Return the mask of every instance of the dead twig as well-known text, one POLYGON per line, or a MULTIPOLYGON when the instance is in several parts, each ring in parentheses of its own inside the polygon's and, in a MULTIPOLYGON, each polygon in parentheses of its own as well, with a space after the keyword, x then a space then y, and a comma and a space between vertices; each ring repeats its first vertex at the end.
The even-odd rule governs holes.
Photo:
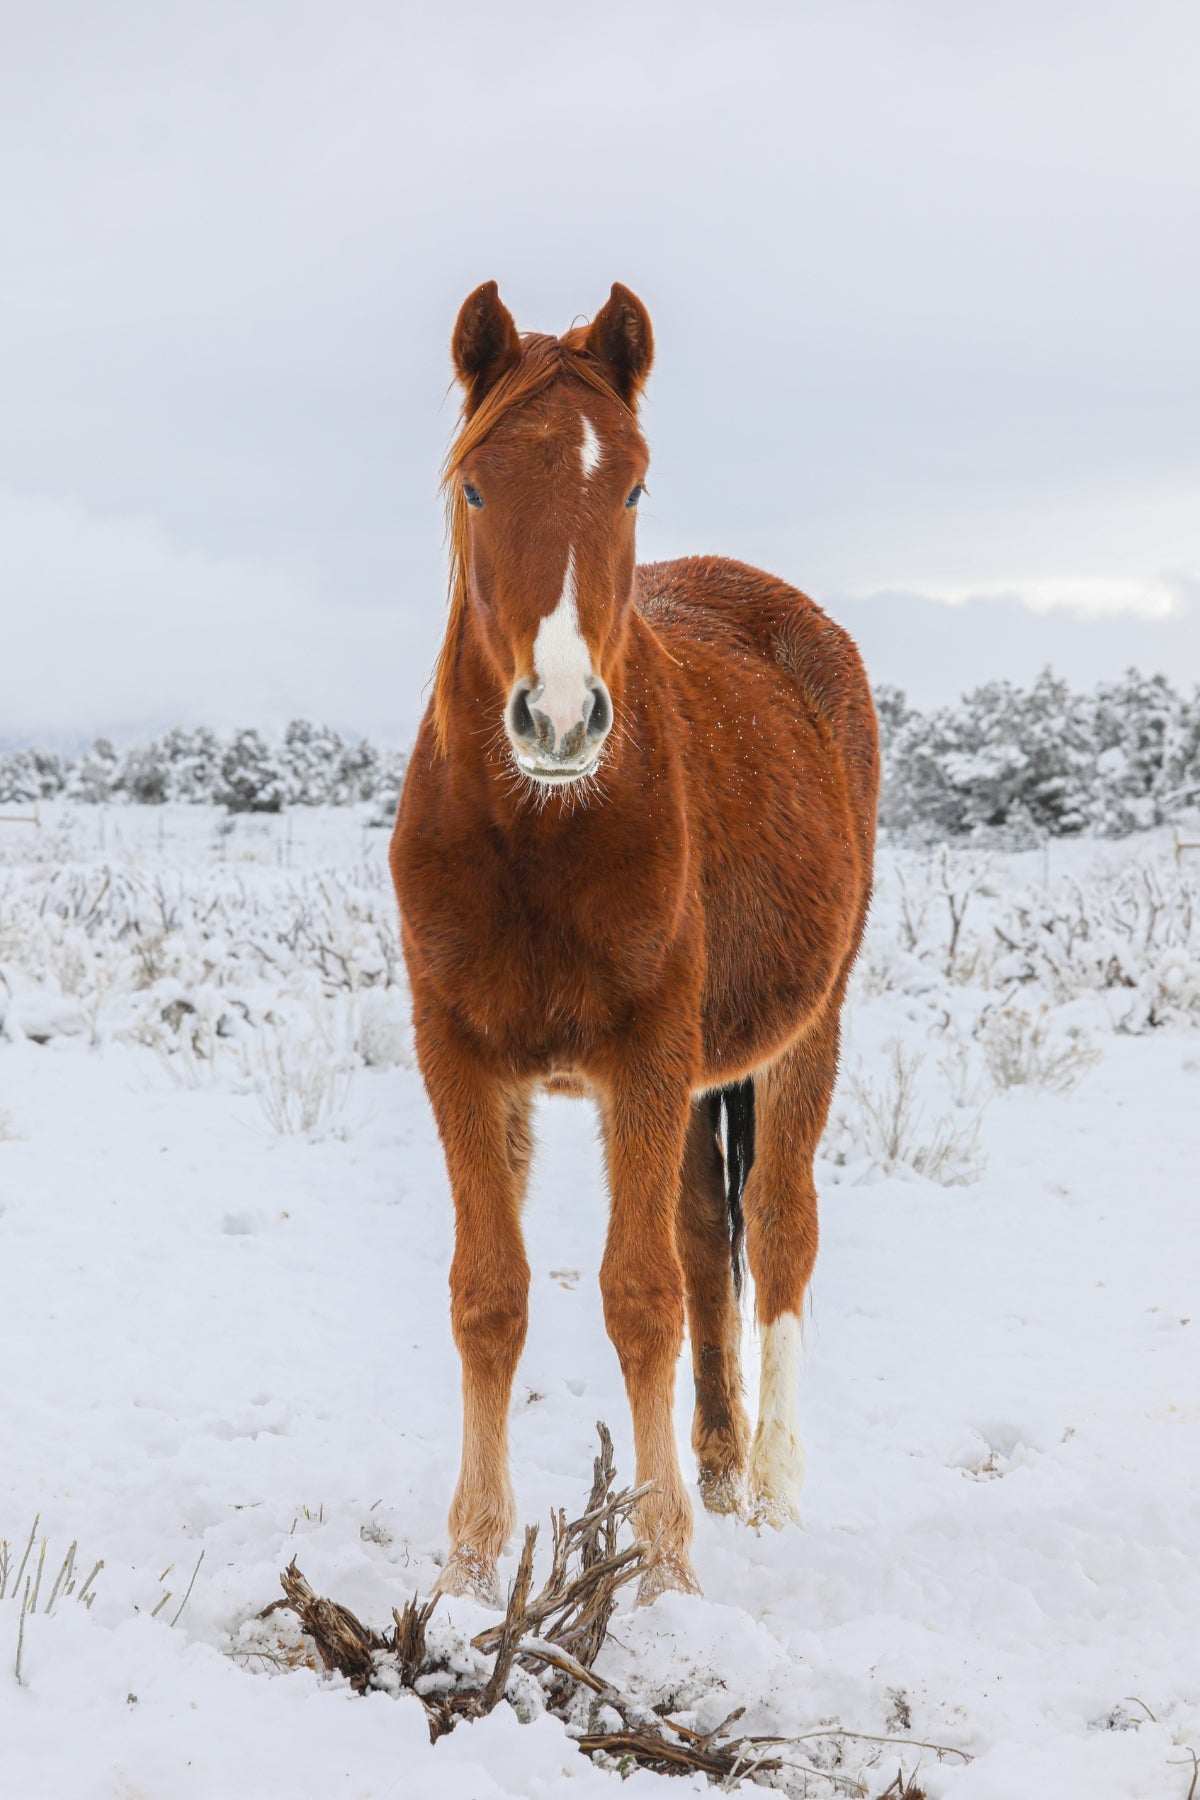
MULTIPOLYGON (((453 1729, 460 1719, 485 1717, 504 1699, 515 1671, 540 1682, 548 1709, 577 1729, 580 1690, 593 1697, 590 1727, 575 1739, 584 1753, 626 1770, 631 1764, 664 1774, 702 1773, 728 1790, 740 1783, 792 1770, 821 1779, 842 1792, 866 1800, 867 1789, 856 1777, 787 1755, 809 1739, 915 1744, 915 1740, 873 1737, 832 1725, 791 1738, 728 1735, 745 1710, 740 1707, 703 1734, 620 1692, 594 1672, 593 1665, 605 1641, 620 1590, 644 1571, 654 1548, 618 1541, 646 1487, 618 1490, 610 1434, 599 1424, 600 1451, 594 1462, 592 1487, 583 1514, 569 1522, 562 1508, 552 1514, 551 1568, 542 1588, 532 1597, 536 1527, 528 1526, 503 1620, 474 1637, 471 1648, 494 1661, 486 1674, 466 1675, 429 1654, 426 1631, 438 1600, 413 1598, 385 1635, 370 1629, 340 1604, 315 1594, 293 1560, 281 1577, 285 1597, 260 1613, 263 1619, 281 1605, 294 1611, 326 1670, 341 1672, 359 1694, 374 1688, 411 1691, 422 1702, 433 1741, 453 1729), (608 1708, 617 1721, 613 1730, 598 1729, 597 1707, 608 1708)), ((888 1800, 924 1800, 920 1788, 892 1786, 888 1800)), ((938 1754, 968 1755, 941 1745, 920 1744, 938 1754)))
POLYGON ((171 1627, 175 1626, 180 1618, 192 1591, 205 1553, 202 1548, 187 1588, 179 1607, 170 1622, 171 1627))
MULTIPOLYGON (((1195 1800, 1198 1784, 1200 1780, 1200 1758, 1190 1746, 1184 1746, 1187 1755, 1190 1759, 1192 1770, 1192 1778, 1185 1800, 1195 1800)), ((1188 1766, 1180 1759, 1172 1759, 1172 1766, 1188 1766)))

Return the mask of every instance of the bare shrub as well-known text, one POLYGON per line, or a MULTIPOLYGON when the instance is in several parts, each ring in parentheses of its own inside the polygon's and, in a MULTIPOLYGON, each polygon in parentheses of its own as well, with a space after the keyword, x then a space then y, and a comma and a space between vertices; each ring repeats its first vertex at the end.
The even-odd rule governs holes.
POLYGON ((348 1101, 355 1068, 344 1052, 339 1052, 322 1029, 308 1031, 262 1026, 245 1058, 246 1071, 269 1125, 279 1135, 319 1136, 329 1129, 348 1101))
POLYGON ((979 1141, 980 1115, 965 1123, 943 1114, 926 1126, 924 1110, 917 1098, 917 1077, 924 1059, 918 1052, 907 1052, 898 1039, 888 1045, 890 1065, 881 1086, 858 1072, 849 1079, 848 1090, 856 1116, 841 1115, 841 1131, 886 1175, 905 1167, 943 1186, 965 1186, 979 1179, 987 1165, 979 1141))
POLYGON ((992 1081, 1001 1091, 1018 1086, 1063 1094, 1075 1087, 1085 1074, 1102 1060, 1102 1053, 1083 1037, 1070 1038, 1056 1045, 1052 1042, 1045 1008, 1037 1016, 1012 1006, 986 1012, 976 1030, 992 1081))
POLYGON ((937 891, 947 911, 947 935, 944 970, 947 979, 969 980, 974 972, 973 963, 965 971, 960 965, 962 931, 971 900, 980 889, 989 871, 988 865, 978 865, 972 858, 952 857, 947 847, 943 846, 938 861, 937 891))
POLYGON ((971 1046, 955 1036, 949 1040, 937 1066, 956 1109, 973 1111, 979 1114, 986 1103, 986 1072, 980 1069, 971 1046))
POLYGON ((219 1069, 218 1055, 222 1042, 219 1032, 220 1021, 207 1009, 200 1009, 189 1000, 176 999, 136 1023, 128 1033, 132 1040, 151 1049, 174 1084, 192 1090, 211 1086, 217 1081, 219 1069))

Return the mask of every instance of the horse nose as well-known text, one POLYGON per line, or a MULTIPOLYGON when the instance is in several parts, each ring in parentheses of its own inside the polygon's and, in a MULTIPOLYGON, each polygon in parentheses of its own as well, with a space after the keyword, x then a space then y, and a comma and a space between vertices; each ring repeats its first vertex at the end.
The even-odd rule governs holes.
POLYGON ((507 710, 506 722, 512 739, 527 756, 566 764, 597 750, 611 728, 613 716, 611 698, 603 679, 591 675, 572 698, 550 693, 543 686, 525 678, 514 684, 507 710))

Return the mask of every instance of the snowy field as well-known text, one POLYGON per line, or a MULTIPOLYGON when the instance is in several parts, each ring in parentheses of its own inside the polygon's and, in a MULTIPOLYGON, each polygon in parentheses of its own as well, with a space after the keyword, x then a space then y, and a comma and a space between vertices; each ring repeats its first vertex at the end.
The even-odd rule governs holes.
MULTIPOLYGON (((204 808, 49 808, 39 830, 0 826, 0 1540, 0 1794, 33 1800, 211 1800, 616 1795, 621 1777, 584 1759, 557 1718, 499 1710, 430 1747, 421 1706, 314 1674, 282 1614, 257 1622, 293 1556, 311 1583, 377 1625, 436 1578, 458 1447, 458 1375, 446 1304, 452 1223, 442 1164, 411 1049, 383 834, 352 808, 237 823, 204 808)), ((805 1741, 788 1792, 880 1795, 902 1766, 934 1800, 1186 1800, 1200 1743, 1200 1231, 1200 856, 1178 868, 1167 834, 1009 855, 884 853, 872 932, 848 1014, 842 1080, 820 1168, 823 1241, 809 1314, 802 1402, 809 1457, 804 1530, 778 1535, 698 1512, 694 1560, 705 1594, 619 1612, 600 1669, 702 1731, 745 1704, 739 1731, 800 1735, 838 1724, 865 1737, 805 1741)), ((621 1474, 633 1476, 628 1414, 596 1287, 605 1213, 592 1117, 578 1102, 546 1102, 527 1216, 533 1320, 513 1402, 514 1471, 521 1519, 536 1522, 587 1492, 598 1418, 612 1426, 621 1474)), ((493 1617, 456 1600, 434 1615, 449 1651, 493 1617)), ((677 1436, 688 1458, 690 1383, 680 1366, 677 1436)), ((666 1778, 638 1771, 626 1791, 649 1796, 666 1778)), ((690 1777, 667 1792, 711 1791, 690 1777)))

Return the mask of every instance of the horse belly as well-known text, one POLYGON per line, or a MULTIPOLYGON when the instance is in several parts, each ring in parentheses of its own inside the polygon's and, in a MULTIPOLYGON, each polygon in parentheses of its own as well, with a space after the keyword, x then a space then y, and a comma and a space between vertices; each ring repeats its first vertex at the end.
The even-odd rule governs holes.
POLYGON ((856 854, 842 833, 820 837, 820 855, 798 856, 781 865, 777 859, 768 871, 756 870, 752 864, 710 888, 707 898, 707 965, 703 1025, 706 1074, 712 1080, 734 1078, 774 1058, 821 1011, 844 975, 856 944, 865 901, 864 882, 856 854))

